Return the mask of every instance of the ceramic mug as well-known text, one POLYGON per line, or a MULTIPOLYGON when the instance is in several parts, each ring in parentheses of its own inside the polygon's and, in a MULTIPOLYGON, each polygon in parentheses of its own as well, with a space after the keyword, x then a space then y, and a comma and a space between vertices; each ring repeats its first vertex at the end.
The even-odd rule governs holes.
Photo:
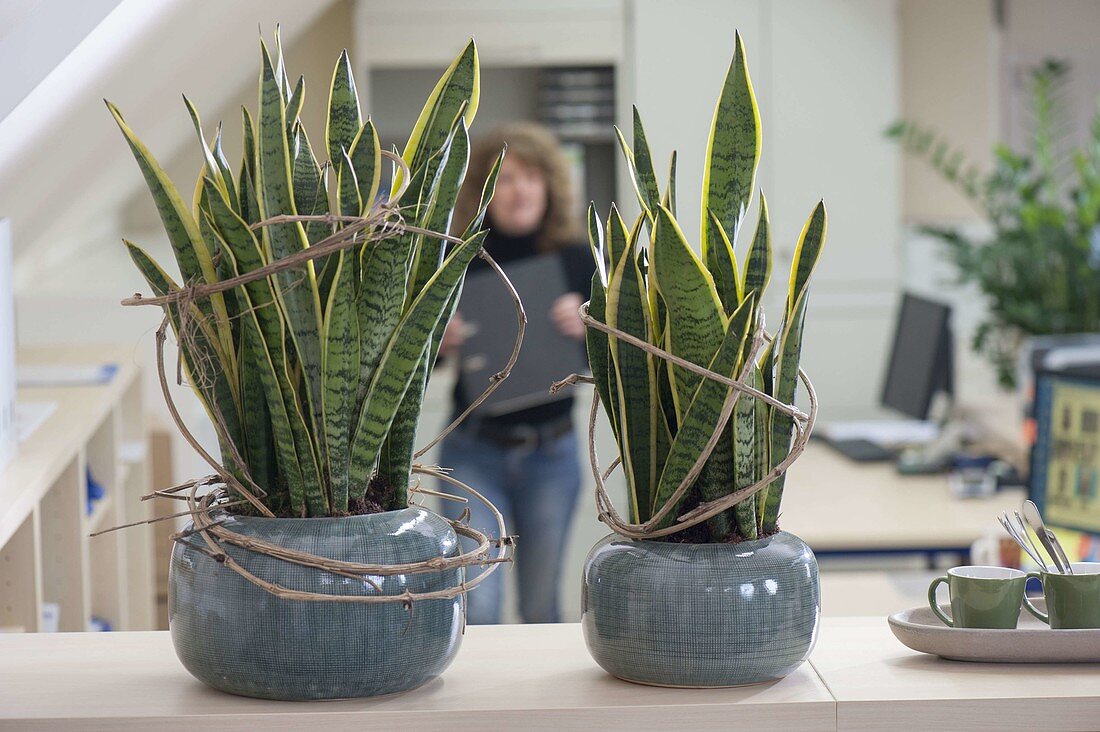
POLYGON ((1041 612, 1025 598, 1025 607, 1033 615, 1053 629, 1091 629, 1100 628, 1100 562, 1072 563, 1074 575, 1046 572, 1031 572, 1026 576, 1038 578, 1042 583, 1048 613, 1041 612))
POLYGON ((933 612, 949 627, 969 628, 1010 629, 1016 628, 1022 602, 1027 575, 1020 570, 994 566, 961 566, 950 569, 946 575, 933 580, 928 589, 928 601, 933 612), (940 609, 936 599, 936 590, 941 583, 947 583, 950 592, 951 618, 940 609))

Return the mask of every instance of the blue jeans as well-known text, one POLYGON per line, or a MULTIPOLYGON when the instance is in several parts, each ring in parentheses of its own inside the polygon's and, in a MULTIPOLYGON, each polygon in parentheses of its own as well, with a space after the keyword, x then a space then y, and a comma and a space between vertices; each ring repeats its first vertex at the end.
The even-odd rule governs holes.
MULTIPOLYGON (((454 477, 468 484, 492 502, 504 515, 509 533, 518 536, 515 561, 518 578, 520 616, 525 623, 559 623, 558 587, 567 537, 581 482, 577 437, 574 430, 534 447, 504 447, 494 441, 480 438, 468 429, 459 428, 441 445, 440 464, 451 469, 454 477)), ((500 622, 504 591, 503 585, 505 565, 467 595, 467 617, 470 624, 492 624, 500 622)), ((468 505, 471 511, 470 525, 493 536, 499 531, 490 511, 472 498, 468 505)), ((443 500, 445 513, 454 520, 462 514, 464 504, 443 500)), ((445 484, 440 489, 459 495, 459 491, 445 484)), ((468 570, 471 578, 481 572, 477 567, 468 570)))

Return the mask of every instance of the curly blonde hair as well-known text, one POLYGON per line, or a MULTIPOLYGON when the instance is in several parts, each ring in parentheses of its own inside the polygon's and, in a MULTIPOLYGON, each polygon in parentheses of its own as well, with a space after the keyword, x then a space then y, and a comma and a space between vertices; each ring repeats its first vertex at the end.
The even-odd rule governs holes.
POLYGON ((568 161, 553 133, 543 126, 529 122, 514 122, 493 129, 473 145, 466 179, 456 203, 452 231, 462 232, 476 214, 486 176, 503 146, 507 143, 507 155, 540 170, 545 178, 547 189, 547 208, 537 234, 536 245, 539 252, 549 252, 578 243, 578 230, 573 183, 568 161))

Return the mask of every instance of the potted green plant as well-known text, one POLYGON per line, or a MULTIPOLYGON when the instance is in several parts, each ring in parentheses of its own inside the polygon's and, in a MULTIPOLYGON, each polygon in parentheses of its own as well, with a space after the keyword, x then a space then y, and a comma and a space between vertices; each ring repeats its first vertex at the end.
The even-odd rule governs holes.
POLYGON ((1028 337, 1100 332, 1100 157, 1100 113, 1093 118, 1086 146, 1070 150, 1061 92, 1070 70, 1066 63, 1049 59, 1031 70, 1028 77, 1033 125, 1027 148, 1017 152, 1002 144, 995 146, 993 170, 984 171, 929 128, 911 121, 898 121, 886 131, 906 152, 926 160, 931 168, 966 196, 988 222, 993 234, 981 237, 956 227, 924 226, 919 230, 940 240, 944 252, 957 270, 959 284, 975 283, 985 298, 987 310, 972 337, 971 348, 991 362, 1002 388, 1014 389, 1019 351, 1028 337))
POLYGON ((219 133, 208 144, 194 106, 185 99, 201 145, 203 168, 190 207, 114 106, 107 103, 141 168, 170 240, 182 279, 176 281, 139 246, 126 241, 128 252, 155 295, 125 302, 160 306, 177 335, 183 372, 217 429, 221 460, 210 459, 218 474, 156 495, 186 500, 193 524, 175 536, 169 591, 170 630, 178 656, 189 671, 207 684, 231 693, 275 699, 309 699, 366 696, 408 690, 436 677, 454 658, 463 629, 463 593, 478 581, 463 582, 465 566, 507 559, 498 543, 409 501, 413 472, 434 472, 414 465, 413 441, 425 387, 446 324, 454 310, 467 265, 481 250, 481 223, 500 163, 485 182, 481 213, 460 238, 445 235, 468 162, 468 131, 478 106, 480 66, 472 40, 448 68, 429 97, 401 156, 381 151, 373 121, 363 119, 347 52, 341 53, 330 82, 323 150, 315 151, 299 118, 304 98, 304 78, 290 84, 280 48, 274 59, 263 42, 257 117, 243 109, 243 158, 237 174, 230 170, 219 133), (461 552, 459 533, 479 540, 478 550, 461 552), (386 156, 394 163, 391 182, 383 188, 381 174, 386 156))
POLYGON ((632 147, 619 135, 643 214, 628 228, 614 207, 604 230, 590 208, 589 233, 597 265, 587 312, 589 358, 596 392, 616 438, 629 493, 629 519, 620 517, 602 490, 603 474, 593 456, 601 519, 617 531, 594 546, 584 567, 582 624, 589 649, 598 663, 616 677, 647 684, 693 687, 742 685, 781 677, 805 661, 815 640, 819 613, 818 571, 813 552, 797 536, 778 530, 785 469, 801 451, 814 417, 793 407, 810 278, 825 239, 827 214, 819 202, 801 232, 793 260, 782 324, 770 342, 763 331, 761 302, 770 277, 772 258, 768 207, 761 193, 756 228, 740 266, 733 249, 753 195, 761 148, 761 123, 740 35, 713 117, 703 176, 701 259, 690 247, 676 219, 675 155, 662 193, 640 117, 635 109, 632 147))

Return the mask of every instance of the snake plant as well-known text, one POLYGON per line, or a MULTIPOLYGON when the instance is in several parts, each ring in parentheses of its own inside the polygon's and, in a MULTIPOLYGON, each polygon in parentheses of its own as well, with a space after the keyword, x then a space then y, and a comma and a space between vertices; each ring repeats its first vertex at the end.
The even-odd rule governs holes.
MULTIPOLYGON (((481 223, 495 184, 500 159, 484 183, 481 211, 456 245, 421 232, 383 230, 382 222, 364 230, 355 245, 213 295, 186 298, 164 306, 177 335, 189 383, 218 428, 223 466, 245 485, 259 487, 266 507, 278 516, 326 516, 406 506, 415 432, 427 381, 444 328, 453 314, 467 266, 483 245, 481 223)), ((479 103, 479 62, 472 40, 448 68, 431 93, 400 157, 408 168, 395 167, 388 192, 381 185, 383 158, 374 122, 363 117, 347 51, 337 61, 328 92, 327 123, 319 156, 299 118, 306 90, 303 77, 290 84, 277 34, 274 58, 262 41, 258 115, 242 109, 243 155, 238 172, 232 171, 222 147, 221 125, 209 143, 195 108, 185 97, 204 163, 190 208, 115 106, 107 103, 144 175, 174 252, 180 279, 174 279, 138 245, 125 241, 129 254, 155 294, 162 296, 186 285, 213 284, 250 272, 309 248, 355 220, 294 219, 256 226, 276 216, 366 216, 377 198, 397 196, 402 220, 428 232, 446 232, 468 164, 469 130, 479 103)))
MULTIPOLYGON (((740 266, 733 250, 754 192, 761 150, 761 122, 740 34, 713 117, 706 153, 701 206, 701 258, 690 246, 677 220, 674 152, 663 193, 638 110, 634 109, 632 146, 618 134, 642 212, 630 227, 613 205, 605 226, 592 206, 588 211, 588 232, 596 264, 588 313, 599 321, 709 370, 733 378, 747 369, 749 384, 787 404, 794 400, 810 279, 826 237, 826 212, 822 202, 814 207, 798 239, 781 323, 774 341, 754 357, 751 344, 762 317, 762 302, 773 264, 768 204, 761 192, 757 224, 740 266)), ((785 457, 792 441, 792 418, 748 395, 739 399, 727 424, 720 426, 722 407, 730 388, 595 329, 588 329, 587 346, 596 389, 617 441, 629 490, 631 520, 636 524, 650 520, 679 487, 716 431, 723 432, 689 492, 656 526, 664 529, 699 502, 712 501, 758 482, 785 457)), ((679 539, 713 542, 751 539, 776 532, 784 482, 781 476, 766 488, 679 539)))

